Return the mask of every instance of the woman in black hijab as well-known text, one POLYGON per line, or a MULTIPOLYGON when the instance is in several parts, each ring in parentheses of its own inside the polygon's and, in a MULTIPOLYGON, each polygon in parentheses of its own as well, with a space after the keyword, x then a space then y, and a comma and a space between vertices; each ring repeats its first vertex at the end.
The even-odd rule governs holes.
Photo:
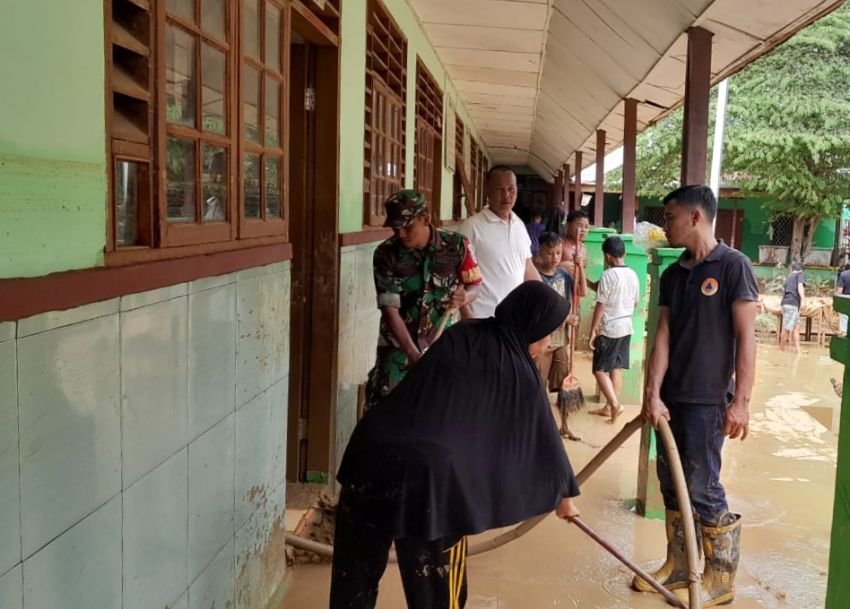
POLYGON ((579 515, 570 498, 580 493, 551 412, 548 396, 531 357, 546 346, 550 333, 564 322, 569 310, 567 302, 542 282, 529 281, 512 291, 496 309, 495 317, 483 320, 467 320, 448 329, 388 397, 367 412, 352 434, 337 477, 342 486, 336 526, 330 609, 372 609, 376 603, 379 580, 385 570, 391 543, 395 544, 407 604, 410 609, 461 609, 466 601, 466 536, 516 523, 555 509, 560 518, 579 515))

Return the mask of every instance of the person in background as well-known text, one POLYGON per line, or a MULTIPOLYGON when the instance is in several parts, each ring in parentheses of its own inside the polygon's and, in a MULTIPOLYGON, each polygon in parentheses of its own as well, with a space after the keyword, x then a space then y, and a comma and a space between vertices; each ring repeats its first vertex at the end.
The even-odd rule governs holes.
POLYGON ((562 236, 563 251, 560 266, 569 273, 577 283, 578 298, 584 297, 587 293, 587 284, 585 276, 585 271, 587 263, 587 251, 584 239, 590 227, 588 214, 582 210, 574 210, 568 214, 564 232, 562 236))
POLYGON ((554 232, 560 235, 562 231, 566 216, 567 216, 566 207, 566 203, 563 199, 558 202, 557 207, 551 211, 546 220, 546 232, 554 232))
MULTIPOLYGON (((535 258, 535 264, 543 282, 552 288, 569 303, 571 312, 565 323, 553 332, 550 337, 550 346, 534 359, 549 393, 557 393, 570 370, 569 351, 570 333, 575 332, 579 319, 573 307, 573 277, 559 266, 562 249, 561 239, 557 233, 545 232, 540 236, 540 252, 535 258)), ((568 420, 571 412, 559 404, 561 421, 560 432, 562 437, 575 441, 581 440, 581 436, 577 434, 570 428, 568 420)))
POLYGON ((437 229, 431 223, 429 209, 422 193, 411 190, 401 190, 385 201, 386 217, 385 226, 392 228, 395 234, 378 246, 373 257, 373 273, 381 319, 375 365, 369 373, 366 388, 366 410, 387 396, 430 345, 443 315, 452 309, 458 309, 473 302, 477 296, 482 279, 476 260, 466 239, 461 234, 437 229))
POLYGON ((782 324, 779 339, 779 350, 784 350, 787 342, 792 338, 796 352, 800 353, 800 335, 799 331, 800 317, 800 311, 805 294, 805 283, 804 268, 801 263, 796 262, 792 264, 791 271, 784 283, 784 294, 781 301, 782 315, 782 324))
POLYGON ((633 332, 632 317, 639 301, 639 281, 636 272, 624 264, 626 249, 621 237, 611 235, 601 244, 606 268, 595 287, 597 294, 596 303, 591 324, 589 341, 593 354, 592 370, 602 393, 607 401, 605 406, 590 413, 608 417, 612 425, 624 409, 619 401, 619 393, 622 386, 622 370, 629 368, 630 339, 633 332))
POLYGON ((532 262, 531 241, 523 223, 513 210, 518 195, 516 175, 509 167, 499 165, 489 169, 486 180, 486 190, 488 206, 474 216, 467 218, 459 228, 459 232, 467 238, 478 261, 484 281, 478 299, 460 310, 464 318, 487 318, 493 316, 496 307, 508 293, 526 280, 540 280, 539 275, 532 262))
POLYGON ((533 256, 537 256, 539 249, 539 238, 546 228, 542 221, 542 215, 539 210, 533 210, 531 217, 531 222, 525 224, 525 226, 531 241, 531 251, 533 256))

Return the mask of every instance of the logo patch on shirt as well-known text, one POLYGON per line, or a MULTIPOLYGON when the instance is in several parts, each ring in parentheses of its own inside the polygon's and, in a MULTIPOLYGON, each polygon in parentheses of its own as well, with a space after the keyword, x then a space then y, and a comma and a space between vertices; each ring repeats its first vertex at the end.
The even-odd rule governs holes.
POLYGON ((710 277, 705 279, 701 285, 701 293, 706 296, 711 296, 715 295, 718 291, 719 287, 719 283, 717 279, 710 277))

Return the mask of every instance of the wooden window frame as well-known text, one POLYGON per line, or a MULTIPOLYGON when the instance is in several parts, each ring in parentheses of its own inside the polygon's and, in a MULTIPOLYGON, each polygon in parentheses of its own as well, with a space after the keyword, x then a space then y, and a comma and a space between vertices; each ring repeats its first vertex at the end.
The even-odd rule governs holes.
POLYGON ((477 178, 478 184, 480 203, 480 210, 487 206, 486 176, 489 170, 489 164, 487 159, 483 152, 483 149, 479 146, 478 151, 479 156, 478 165, 479 174, 477 178))
POLYGON ((397 23, 379 0, 369 0, 367 6, 366 83, 365 94, 364 137, 363 222, 366 227, 383 227, 385 215, 383 203, 388 196, 404 186, 406 168, 405 157, 407 73, 407 40, 397 23), (384 108, 397 109, 397 120, 388 128, 379 122, 380 117, 392 116, 389 109, 385 115, 384 108), (392 175, 386 175, 387 157, 391 160, 392 175))
POLYGON ((472 195, 474 207, 477 212, 483 208, 482 203, 479 165, 480 161, 480 151, 477 143, 473 137, 470 137, 470 170, 469 177, 473 191, 472 195))
MULTIPOLYGON (((281 21, 281 34, 279 38, 281 72, 277 72, 265 64, 265 59, 259 60, 247 56, 240 36, 239 60, 241 65, 246 65, 259 72, 260 92, 258 114, 258 131, 265 138, 265 98, 267 77, 277 80, 281 87, 278 112, 280 146, 270 147, 248 141, 246 134, 247 130, 244 120, 244 103, 242 99, 242 84, 240 79, 239 127, 240 159, 239 199, 240 203, 239 224, 239 238, 261 237, 279 234, 288 235, 288 212, 289 156, 288 152, 289 128, 289 90, 291 19, 289 12, 289 4, 278 0, 257 0, 261 8, 258 15, 260 27, 260 54, 265 55, 266 11, 269 3, 280 9, 281 21), (244 158, 246 154, 260 154, 260 218, 250 218, 245 215, 244 186, 244 158), (267 210, 265 180, 265 160, 268 155, 279 159, 281 165, 279 171, 281 216, 273 219, 266 218, 267 210)), ((240 67, 240 77, 244 74, 240 67)))
POLYGON ((452 214, 453 220, 461 220, 463 216, 463 202, 464 192, 463 179, 459 168, 464 164, 464 145, 465 125, 460 115, 455 113, 455 137, 454 141, 455 151, 455 175, 453 183, 453 210, 452 214))
POLYGON ((201 26, 201 0, 194 0, 194 24, 177 15, 167 14, 164 1, 155 2, 157 28, 155 34, 160 60, 156 62, 156 87, 157 103, 154 110, 156 123, 157 151, 155 162, 160 180, 157 186, 159 218, 160 244, 164 248, 230 241, 234 236, 234 223, 233 158, 236 146, 235 127, 232 114, 234 90, 233 66, 234 44, 234 2, 229 2, 225 11, 225 44, 204 32, 201 26), (166 34, 168 27, 176 27, 190 34, 196 42, 193 59, 197 86, 194 102, 195 122, 200 127, 189 127, 172 123, 167 120, 166 83, 166 34), (167 145, 170 138, 194 142, 194 177, 195 221, 184 223, 172 222, 168 220, 167 181, 167 145), (226 59, 225 94, 225 113, 226 127, 224 136, 204 131, 203 125, 203 69, 201 64, 202 48, 204 43, 210 44, 220 51, 224 51, 226 59), (227 213, 225 222, 204 223, 201 218, 203 211, 202 167, 203 147, 206 143, 226 148, 228 152, 227 213))
POLYGON ((261 154, 280 158, 280 219, 264 219, 266 190, 262 183, 265 162, 261 170, 261 219, 245 218, 243 157, 246 151, 255 152, 244 140, 242 77, 243 73, 243 0, 227 0, 224 11, 225 25, 224 41, 201 27, 202 1, 194 0, 194 21, 166 12, 166 0, 105 0, 106 67, 107 71, 106 104, 108 178, 105 261, 108 266, 117 266, 288 242, 289 49, 291 30, 290 2, 286 0, 260 0, 258 20, 261 31, 260 54, 264 53, 265 8, 269 2, 280 10, 280 71, 275 71, 251 58, 252 66, 261 70, 259 121, 261 130, 264 118, 265 74, 272 74, 281 86, 278 117, 280 132, 279 147, 258 149, 261 154), (168 122, 166 98, 166 25, 179 28, 194 39, 195 124, 191 127, 168 122), (169 136, 194 143, 195 222, 169 222, 167 215, 167 146, 169 136), (140 163, 150 176, 140 187, 137 245, 118 245, 115 192, 115 172, 122 161, 140 163), (203 129, 203 73, 201 58, 204 43, 225 55, 224 136, 203 129), (227 156, 225 221, 203 222, 203 148, 205 144, 225 148, 227 156), (113 75, 113 54, 118 46, 147 57, 149 74, 148 91, 143 81, 136 90, 116 87, 113 75), (114 18, 113 7, 119 3, 149 17, 148 40, 134 40, 114 18), (116 110, 116 97, 127 94, 147 105, 147 133, 137 124, 134 131, 116 110))
POLYGON ((440 190, 442 163, 443 93, 423 62, 417 58, 416 89, 416 134, 414 150, 414 188, 424 193, 431 210, 432 216, 435 221, 439 219, 440 211, 440 190))

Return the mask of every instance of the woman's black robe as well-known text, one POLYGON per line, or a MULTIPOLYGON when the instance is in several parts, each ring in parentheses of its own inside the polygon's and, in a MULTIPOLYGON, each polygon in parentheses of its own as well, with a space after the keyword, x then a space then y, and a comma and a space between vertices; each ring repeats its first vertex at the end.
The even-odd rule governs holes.
POLYGON ((371 409, 355 428, 338 472, 338 481, 352 490, 390 502, 390 522, 380 523, 391 528, 394 538, 413 537, 426 540, 473 534, 522 521, 554 509, 562 498, 579 495, 578 487, 551 412, 548 397, 527 346, 549 334, 563 322, 569 310, 566 301, 543 283, 531 281, 518 286, 497 308, 495 318, 465 321, 448 329, 385 400, 371 409))

